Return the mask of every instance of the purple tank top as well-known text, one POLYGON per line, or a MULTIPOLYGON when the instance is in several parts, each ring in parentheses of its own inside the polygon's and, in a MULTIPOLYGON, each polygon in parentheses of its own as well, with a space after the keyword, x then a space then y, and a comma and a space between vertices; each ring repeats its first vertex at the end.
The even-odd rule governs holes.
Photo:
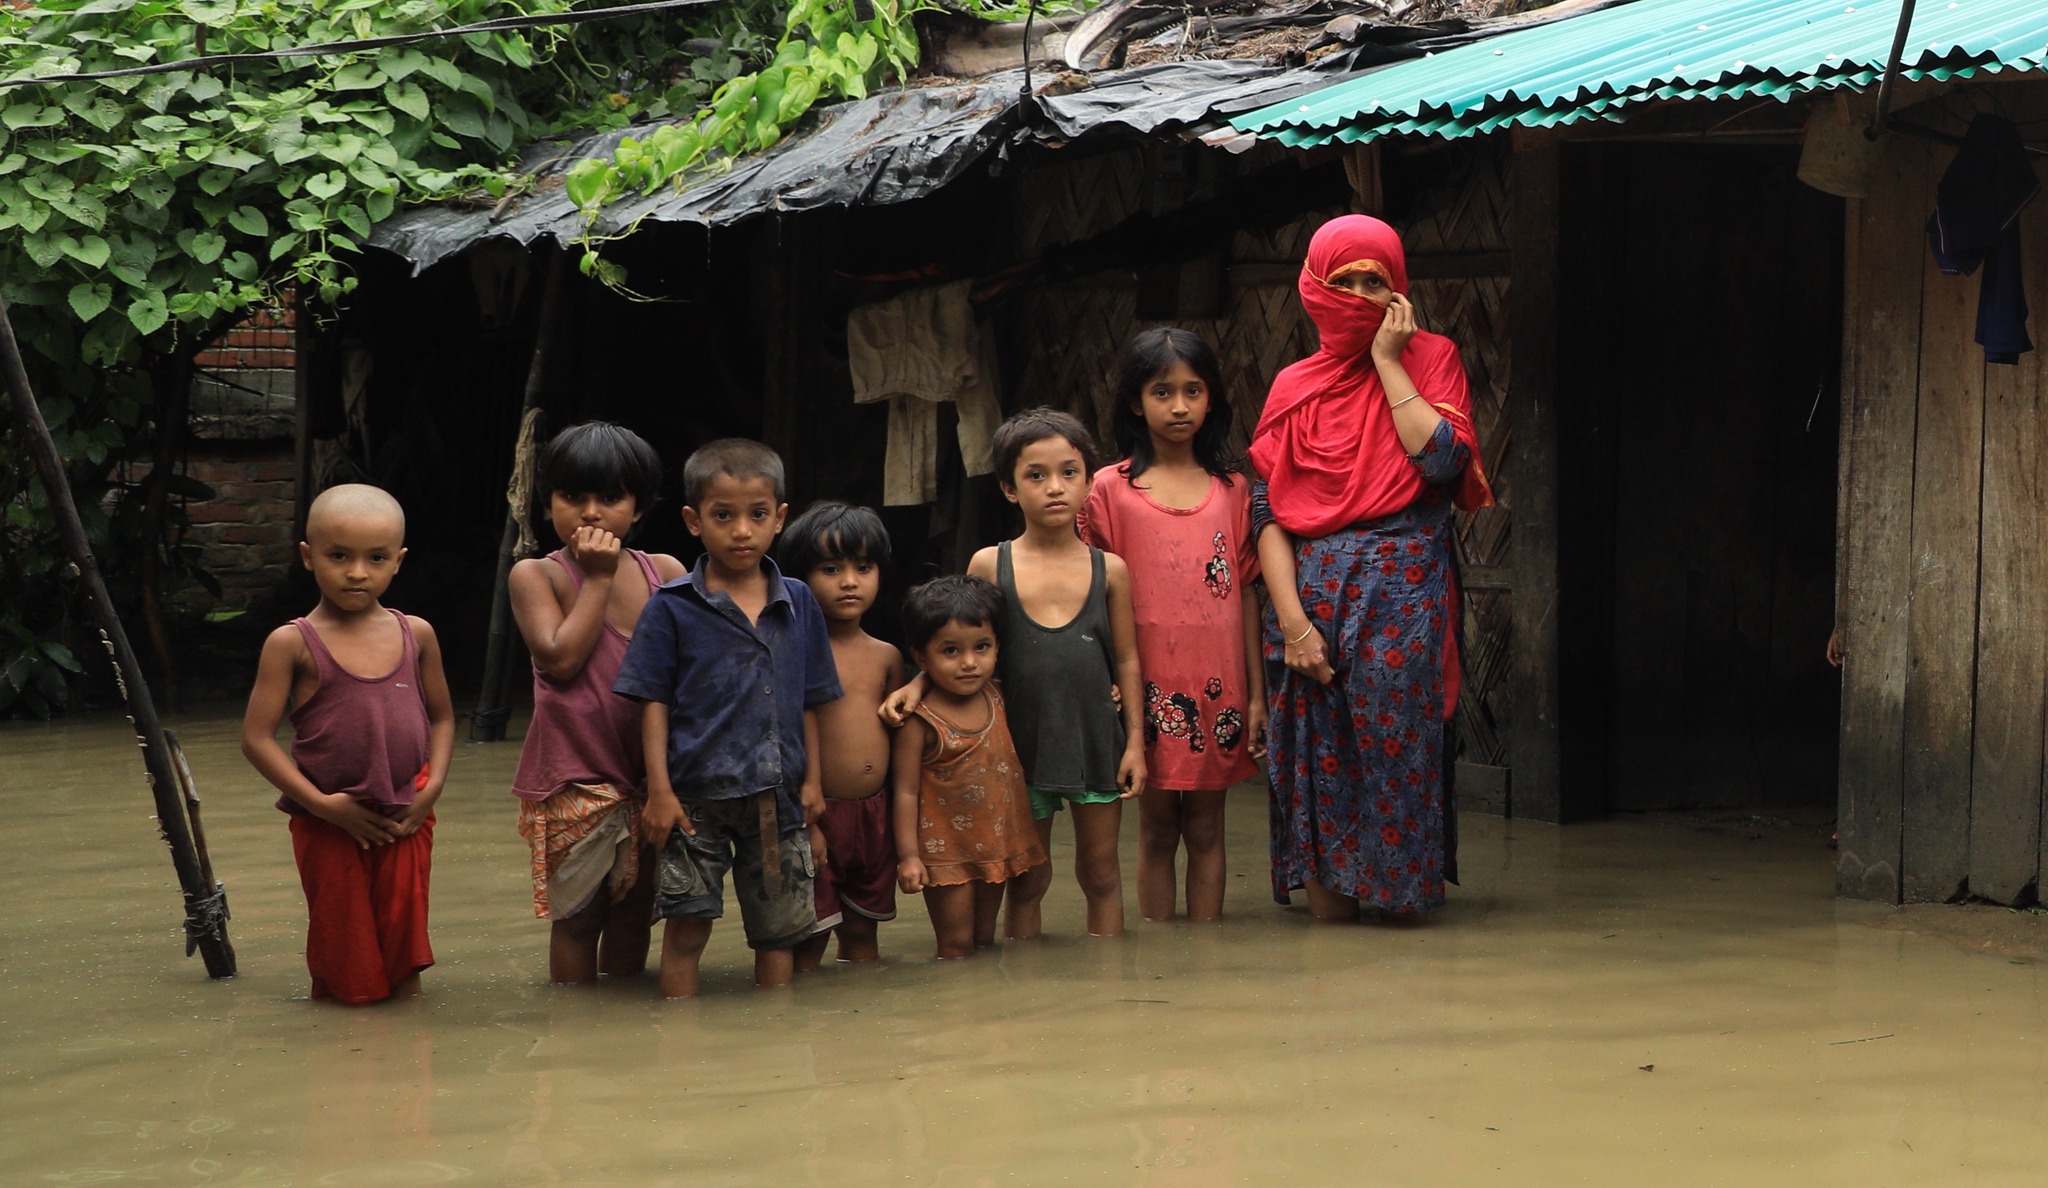
MULTIPOLYGON (((430 761, 430 726, 419 684, 419 665, 414 637, 404 614, 391 610, 402 635, 402 654, 392 672, 370 679, 350 673, 335 660, 313 626, 304 618, 294 620, 314 662, 319 682, 316 690, 289 714, 294 732, 290 755, 306 778, 323 793, 343 793, 392 813, 414 801, 417 777, 430 761)), ((288 812, 305 812, 287 798, 281 796, 276 806, 288 812)))
MULTIPOLYGON (((513 795, 526 800, 543 800, 568 783, 610 784, 626 795, 640 795, 644 772, 640 703, 612 692, 630 640, 606 618, 588 661, 570 681, 556 681, 534 667, 533 713, 513 782, 513 795)), ((624 552, 638 563, 651 593, 660 583, 658 573, 646 553, 630 549, 624 552)), ((585 577, 563 549, 549 556, 564 568, 577 590, 583 585, 585 577)))

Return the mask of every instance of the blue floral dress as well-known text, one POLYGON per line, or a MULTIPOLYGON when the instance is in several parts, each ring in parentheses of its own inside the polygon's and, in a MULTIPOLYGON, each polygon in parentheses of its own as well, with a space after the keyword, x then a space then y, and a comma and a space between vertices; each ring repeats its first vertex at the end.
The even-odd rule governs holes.
MULTIPOLYGON (((1324 636, 1335 679, 1321 686, 1286 667, 1281 633, 1270 606, 1265 615, 1264 640, 1272 727, 1268 754, 1274 898, 1282 904, 1310 881, 1388 912, 1419 913, 1445 904, 1445 881, 1455 882, 1455 825, 1445 699, 1445 631, 1453 605, 1451 485, 1470 460, 1446 421, 1412 461, 1427 484, 1421 498, 1399 512, 1295 543, 1299 593, 1304 609, 1324 636)), ((1263 481, 1253 486, 1253 537, 1272 519, 1263 481)))

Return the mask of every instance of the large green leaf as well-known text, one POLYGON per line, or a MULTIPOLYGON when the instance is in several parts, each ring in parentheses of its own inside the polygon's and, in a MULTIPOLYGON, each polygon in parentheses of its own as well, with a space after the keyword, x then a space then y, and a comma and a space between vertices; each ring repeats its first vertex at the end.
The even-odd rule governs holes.
POLYGON ((236 230, 253 237, 262 237, 267 235, 269 230, 269 222, 263 211, 252 205, 244 204, 226 218, 226 222, 236 230))
POLYGON ((67 236, 62 246, 65 254, 90 268, 99 268, 107 263, 111 253, 110 245, 103 237, 96 235, 87 235, 74 240, 67 236))
POLYGON ((127 308, 127 318, 139 333, 146 336, 154 333, 167 323, 169 316, 165 298, 161 292, 150 291, 143 294, 127 308))
POLYGON ((66 297, 70 308, 80 321, 90 321, 110 305, 112 298, 111 286, 104 282, 74 284, 66 297))
POLYGON ((334 171, 307 178, 304 186, 311 196, 324 201, 342 192, 347 187, 347 175, 340 171, 334 171))
POLYGON ((431 106, 425 91, 415 82, 392 82, 385 87, 384 97, 392 107, 418 120, 427 120, 431 111, 431 106))
POLYGON ((22 89, 14 88, 10 97, 17 100, 0 111, 0 123, 13 130, 28 128, 54 126, 63 122, 65 113, 61 107, 21 100, 22 89))

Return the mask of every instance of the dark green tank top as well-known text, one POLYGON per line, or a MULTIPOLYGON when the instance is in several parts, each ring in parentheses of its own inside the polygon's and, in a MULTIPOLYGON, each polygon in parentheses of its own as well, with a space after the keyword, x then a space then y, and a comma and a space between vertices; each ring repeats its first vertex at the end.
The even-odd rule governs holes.
MULTIPOLYGON (((1115 791, 1118 765, 1125 743, 1122 723, 1111 695, 1114 671, 1103 552, 1090 547, 1091 584, 1084 606, 1066 626, 1044 628, 1026 616, 1017 593, 1009 541, 998 545, 998 584, 1005 598, 998 666, 1015 746, 1031 787, 1048 791, 1115 791)), ((1143 690, 1121 690, 1123 697, 1143 696, 1143 690)))

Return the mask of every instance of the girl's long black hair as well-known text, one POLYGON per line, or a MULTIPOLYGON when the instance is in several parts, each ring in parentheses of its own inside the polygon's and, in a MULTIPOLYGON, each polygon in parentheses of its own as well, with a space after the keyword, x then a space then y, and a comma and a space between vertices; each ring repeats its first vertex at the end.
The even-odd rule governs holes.
POLYGON ((1226 442, 1235 419, 1223 385, 1220 364, 1204 338, 1188 330, 1158 326, 1136 334, 1119 355, 1115 376, 1112 434, 1126 460, 1118 469, 1132 485, 1153 464, 1154 455, 1150 432, 1138 406, 1151 379, 1177 362, 1186 364, 1200 378, 1208 392, 1208 413, 1192 442, 1193 457, 1207 471, 1229 484, 1238 470, 1237 460, 1227 452, 1226 442))

